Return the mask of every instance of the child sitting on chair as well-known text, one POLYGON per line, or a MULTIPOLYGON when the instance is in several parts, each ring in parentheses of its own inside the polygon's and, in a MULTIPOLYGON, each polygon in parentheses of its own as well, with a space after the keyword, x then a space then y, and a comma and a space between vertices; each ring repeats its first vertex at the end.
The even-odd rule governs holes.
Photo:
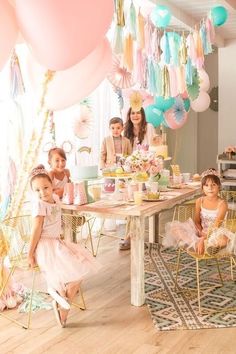
POLYGON ((221 182, 216 170, 211 168, 202 173, 201 185, 204 195, 196 200, 195 216, 195 220, 190 219, 184 222, 177 221, 173 221, 166 224, 166 234, 163 243, 163 247, 182 247, 195 252, 201 255, 205 253, 212 255, 217 253, 222 250, 227 252, 231 252, 235 249, 236 235, 222 225, 226 217, 228 207, 227 202, 219 197, 219 192, 221 188, 221 182), (208 238, 209 230, 213 230, 212 231, 208 238))
POLYGON ((32 229, 32 234, 28 254, 28 263, 32 268, 37 265, 45 276, 48 286, 48 292, 54 298, 53 305, 57 321, 61 327, 65 327, 71 303, 78 292, 82 279, 92 270, 96 271, 99 267, 91 254, 80 245, 66 241, 60 239, 61 229, 61 210, 59 198, 56 194, 53 194, 53 188, 51 178, 42 164, 32 170, 30 178, 30 184, 35 197, 32 207, 33 224, 32 229))
POLYGON ((56 147, 51 149, 50 148, 48 155, 48 162, 51 168, 49 175, 52 181, 53 187, 53 192, 59 196, 61 198, 63 197, 64 189, 66 183, 70 182, 70 173, 69 169, 66 169, 66 160, 67 160, 65 152, 63 149, 56 147))

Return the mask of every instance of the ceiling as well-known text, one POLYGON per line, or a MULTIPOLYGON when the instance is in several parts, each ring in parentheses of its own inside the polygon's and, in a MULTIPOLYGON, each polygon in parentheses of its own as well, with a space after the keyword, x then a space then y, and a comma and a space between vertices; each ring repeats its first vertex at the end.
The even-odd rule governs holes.
POLYGON ((220 27, 216 27, 216 45, 220 46, 220 47, 225 45, 225 41, 231 39, 236 39, 236 0, 170 0, 152 0, 152 2, 160 5, 164 5, 168 7, 171 12, 172 16, 170 27, 179 30, 189 30, 199 24, 202 19, 205 18, 213 7, 219 5, 224 6, 228 11, 228 18, 225 24, 220 27))

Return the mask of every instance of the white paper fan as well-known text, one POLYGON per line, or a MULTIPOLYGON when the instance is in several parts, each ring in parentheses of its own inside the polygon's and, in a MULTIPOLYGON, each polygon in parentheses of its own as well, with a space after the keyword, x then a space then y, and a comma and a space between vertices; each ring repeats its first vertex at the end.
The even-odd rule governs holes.
POLYGON ((91 111, 88 106, 82 105, 80 107, 80 112, 79 116, 74 118, 73 125, 73 131, 76 137, 77 137, 80 139, 86 139, 89 135, 89 134, 92 129, 92 123, 93 119, 91 111))

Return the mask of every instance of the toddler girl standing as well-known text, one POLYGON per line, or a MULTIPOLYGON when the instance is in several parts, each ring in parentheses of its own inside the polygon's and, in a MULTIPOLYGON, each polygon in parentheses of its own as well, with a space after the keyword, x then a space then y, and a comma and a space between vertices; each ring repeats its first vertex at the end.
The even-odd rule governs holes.
POLYGON ((52 181, 53 187, 53 192, 59 196, 61 198, 62 198, 64 190, 66 183, 70 182, 70 170, 65 168, 66 164, 66 155, 64 150, 60 148, 55 147, 55 148, 50 149, 48 155, 48 162, 51 168, 49 175, 52 181))
POLYGON ((204 195, 196 200, 195 217, 195 224, 191 218, 185 222, 174 221, 166 224, 166 235, 163 242, 163 247, 182 247, 200 254, 208 253, 210 255, 218 253, 222 249, 230 253, 235 253, 236 235, 222 225, 227 213, 228 207, 227 202, 219 197, 219 193, 221 186, 220 179, 215 169, 209 169, 203 173, 202 176, 201 184, 204 195), (212 228, 212 231, 209 237, 207 238, 208 233, 212 228))
POLYGON ((61 209, 58 196, 53 193, 53 189, 52 182, 48 174, 43 165, 40 165, 32 171, 30 181, 31 187, 35 197, 32 205, 33 227, 28 256, 28 262, 31 267, 38 265, 45 276, 48 286, 50 295, 54 298, 53 305, 54 310, 58 323, 63 327, 65 327, 68 313, 70 308, 70 304, 79 290, 80 283, 84 276, 91 270, 97 270, 99 267, 93 258, 91 254, 80 245, 68 242, 60 239, 61 227, 61 209))

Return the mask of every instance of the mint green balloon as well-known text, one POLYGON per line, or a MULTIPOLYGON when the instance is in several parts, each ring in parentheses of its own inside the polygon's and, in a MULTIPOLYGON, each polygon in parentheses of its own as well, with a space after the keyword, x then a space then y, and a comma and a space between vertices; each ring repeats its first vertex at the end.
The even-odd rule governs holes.
POLYGON ((157 108, 162 111, 164 112, 171 108, 175 102, 175 99, 173 97, 165 98, 162 96, 158 96, 156 97, 155 98, 155 104, 156 108, 157 108))
POLYGON ((151 15, 151 20, 154 25, 159 28, 164 28, 168 26, 170 22, 171 18, 171 14, 169 10, 166 6, 160 5, 156 5, 156 7, 152 10, 151 15))
POLYGON ((228 17, 228 13, 224 6, 216 6, 211 9, 211 15, 213 23, 214 26, 218 27, 223 25, 226 21, 228 17))
POLYGON ((159 126, 163 121, 164 119, 163 112, 156 108, 157 107, 153 104, 148 106, 147 106, 144 108, 147 122, 152 124, 155 128, 159 126))

